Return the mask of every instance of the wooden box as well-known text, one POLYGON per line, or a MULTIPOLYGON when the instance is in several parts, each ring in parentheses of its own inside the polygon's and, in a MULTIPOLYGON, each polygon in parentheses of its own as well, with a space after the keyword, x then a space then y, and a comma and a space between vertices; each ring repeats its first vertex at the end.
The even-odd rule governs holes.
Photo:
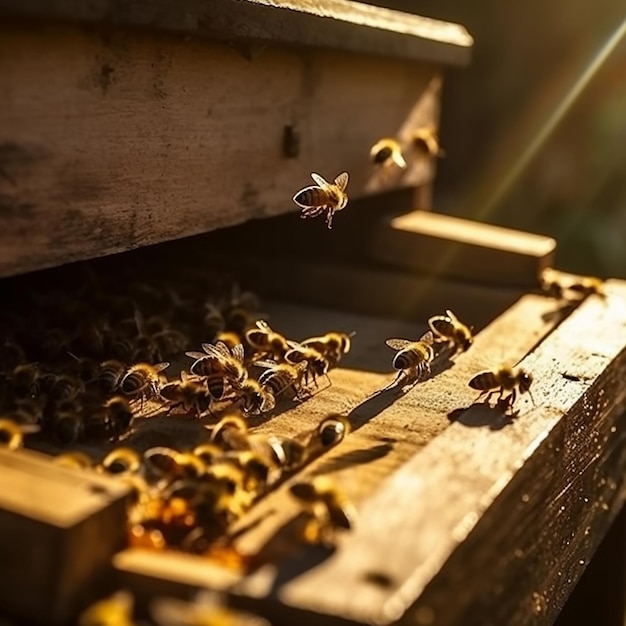
MULTIPOLYGON (((234 549, 253 556, 254 567, 226 568, 205 558, 172 551, 122 550, 112 560, 116 584, 135 594, 138 612, 149 611, 155 595, 190 597, 200 589, 217 590, 234 604, 262 613, 274 624, 408 624, 422 626, 552 623, 624 502, 624 444, 626 285, 610 280, 600 292, 568 302, 538 291, 540 273, 554 263, 554 240, 519 233, 490 246, 489 230, 432 214, 397 215, 428 206, 436 159, 415 159, 393 175, 373 167, 368 158, 369 146, 385 135, 408 144, 414 127, 437 128, 443 66, 467 62, 472 40, 462 27, 337 0, 306 2, 258 0, 111 2, 2 0, 0 8, 0 275, 7 276, 164 242, 117 258, 131 283, 137 266, 165 261, 183 277, 188 268, 237 277, 240 284, 259 291, 273 326, 296 339, 330 330, 356 331, 353 350, 330 376, 333 386, 256 424, 257 432, 301 436, 328 413, 342 413, 352 429, 341 445, 318 457, 264 498, 231 530, 234 549), (474 328, 476 339, 468 352, 433 363, 433 376, 405 391, 395 386, 387 337, 420 338, 428 318, 449 308, 474 328), (300 544, 293 533, 300 512, 287 493, 291 481, 318 475, 335 476, 355 503, 358 514, 354 530, 340 537, 335 550, 300 544), (290 199, 314 171, 330 179, 344 169, 350 173, 350 206, 329 232, 322 222, 300 222, 290 199), (523 367, 533 374, 532 396, 523 393, 511 415, 478 401, 468 382, 476 373, 506 363, 523 367), (423 221, 453 230, 449 238, 433 236, 423 221)), ((11 279, 14 294, 43 282, 63 290, 62 269, 11 279)), ((62 598, 58 616, 67 617, 77 604, 62 598)), ((11 611, 26 618, 23 601, 11 611)), ((91 263, 106 274, 107 260, 91 263)))

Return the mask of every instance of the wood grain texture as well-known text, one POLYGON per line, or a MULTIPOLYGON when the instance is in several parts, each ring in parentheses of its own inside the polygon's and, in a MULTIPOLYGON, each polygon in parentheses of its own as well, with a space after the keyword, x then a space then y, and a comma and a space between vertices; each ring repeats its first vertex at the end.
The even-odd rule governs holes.
POLYGON ((360 509, 361 524, 334 555, 303 574, 302 563, 293 563, 292 576, 283 571, 281 586, 267 585, 267 571, 246 588, 288 605, 309 609, 314 614, 331 614, 360 623, 391 623, 405 616, 407 624, 526 624, 531 614, 538 624, 550 624, 626 496, 623 479, 626 462, 623 421, 626 392, 623 382, 626 371, 626 284, 611 283, 608 299, 590 298, 520 363, 537 377, 533 390, 536 406, 526 397, 519 403, 520 417, 497 427, 498 415, 480 404, 456 415, 456 422, 395 473, 360 509), (377 580, 393 580, 391 585, 372 584, 370 573, 378 573, 377 580), (406 614, 419 596, 419 602, 406 614))
POLYGON ((0 450, 0 563, 0 604, 4 615, 40 623, 65 623, 75 611, 91 598, 107 573, 111 557, 123 544, 128 488, 115 479, 85 471, 77 472, 56 465, 47 457, 33 452, 0 450))
MULTIPOLYGON (((256 431, 294 436, 307 431, 332 411, 348 415, 353 430, 341 445, 319 458, 296 477, 328 474, 336 478, 356 504, 365 506, 385 481, 421 450, 450 427, 449 414, 461 405, 469 404, 476 395, 466 384, 475 372, 503 360, 518 361, 549 333, 557 321, 550 314, 555 304, 545 297, 529 295, 523 298, 478 335, 471 350, 455 359, 453 366, 438 372, 434 378, 416 386, 404 395, 396 390, 381 391, 394 377, 389 365, 392 354, 380 339, 390 335, 417 336, 424 330, 424 322, 412 330, 397 321, 351 316, 295 306, 270 306, 272 324, 291 336, 299 337, 318 332, 322 327, 356 331, 354 352, 346 356, 346 367, 330 372, 333 385, 308 401, 259 424, 256 431)), ((303 552, 290 524, 299 509, 286 492, 286 485, 261 501, 233 532, 237 534, 236 548, 247 554, 261 553, 263 562, 279 562, 278 571, 270 564, 235 584, 231 571, 221 581, 212 568, 205 574, 205 560, 175 555, 151 555, 132 549, 117 556, 115 562, 121 581, 143 598, 157 586, 165 592, 183 594, 203 583, 234 592, 240 598, 277 594, 282 597, 282 581, 293 577, 293 567, 311 566, 311 559, 329 556, 323 552, 303 552)), ((288 623, 282 602, 277 624, 288 623)), ((416 507, 408 505, 408 514, 416 507)), ((394 586, 401 581, 394 577, 394 586)))
MULTIPOLYGON (((330 179, 345 169, 350 173, 349 196, 359 197, 378 174, 368 160, 369 147, 382 136, 405 132, 407 125, 437 123, 441 77, 436 65, 314 50, 299 50, 275 47, 248 61, 231 48, 219 43, 114 31, 100 34, 68 26, 30 28, 19 24, 0 24, 0 197, 0 275, 13 274, 195 234, 258 217, 263 218, 299 209, 290 199, 297 190, 312 183, 309 174, 313 170, 330 179), (290 125, 299 136, 298 157, 289 158, 283 154, 284 132, 290 125)), ((428 184, 434 176, 434 165, 417 161, 394 186, 428 184)))
POLYGON ((227 40, 293 44, 320 47, 418 60, 426 60, 454 64, 466 64, 470 58, 472 39, 463 26, 343 0, 213 0, 206 2, 184 0, 174 3, 163 0, 132 0, 122 3, 111 0, 97 0, 86 3, 79 0, 0 0, 0 15, 16 18, 75 21, 96 24, 132 26, 163 30, 200 38, 222 38, 227 40))
POLYGON ((407 269, 474 282, 488 282, 510 286, 515 285, 531 287, 536 285, 543 270, 554 265, 555 260, 556 242, 553 238, 500 227, 428 211, 414 211, 405 215, 382 220, 371 236, 369 249, 373 258, 407 269))

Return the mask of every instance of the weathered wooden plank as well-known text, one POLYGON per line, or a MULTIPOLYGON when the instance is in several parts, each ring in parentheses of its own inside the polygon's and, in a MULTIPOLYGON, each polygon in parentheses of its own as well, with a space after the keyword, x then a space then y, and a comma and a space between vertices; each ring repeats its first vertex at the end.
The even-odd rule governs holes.
POLYGON ((407 269, 416 270, 423 273, 478 282, 492 282, 504 285, 535 286, 542 271, 554 266, 556 242, 553 238, 477 222, 470 220, 428 211, 414 211, 408 214, 383 220, 371 237, 369 249, 373 258, 407 269))
POLYGON ((133 0, 121 3, 110 0, 98 0, 87 3, 76 0, 1 0, 0 7, 1 16, 142 27, 180 33, 187 36, 304 45, 411 59, 457 64, 468 63, 473 39, 460 25, 343 0, 302 1, 284 0, 212 0, 208 2, 185 0, 173 3, 162 0, 133 0))
MULTIPOLYGON (((368 160, 368 149, 379 137, 399 132, 407 122, 437 125, 440 79, 437 66, 348 54, 274 47, 248 62, 224 44, 116 31, 103 36, 73 27, 40 25, 36 30, 20 24, 2 23, 0 31, 0 275, 8 275, 195 234, 255 218, 298 210, 291 198, 298 189, 311 183, 309 172, 316 171, 329 179, 346 169, 351 175, 348 191, 351 198, 363 195, 375 170, 368 160), (299 137, 296 157, 283 154, 284 135, 288 127, 299 137)), ((429 184, 435 168, 417 161, 404 184, 429 184)))
POLYGON ((65 623, 82 604, 87 602, 108 573, 111 556, 124 545, 127 487, 117 480, 88 471, 77 472, 54 464, 48 457, 27 450, 11 451, 0 449, 0 563, 0 602, 3 614, 38 623, 65 623))
MULTIPOLYGON (((536 406, 526 397, 517 403, 522 413, 508 424, 494 423, 498 415, 481 404, 454 414, 457 421, 408 462, 361 509, 360 525, 325 562, 303 573, 302 563, 293 563, 292 575, 282 569, 281 584, 272 586, 266 570, 240 588, 315 613, 341 616, 359 623, 390 623, 400 618, 420 598, 406 618, 409 623, 527 624, 529 613, 538 624, 551 622, 625 497, 624 472, 626 465, 623 420, 626 391, 623 382, 626 371, 626 284, 610 282, 607 299, 589 298, 520 364, 536 376, 533 392, 536 406), (454 603, 450 601, 450 589, 455 589, 454 603), (393 581, 384 585, 372 581, 393 581)), ((452 392, 459 408, 467 405, 467 399, 452 392)))
MULTIPOLYGON (((449 413, 461 403, 470 403, 476 394, 467 387, 467 381, 474 372, 503 359, 518 361, 551 330, 556 322, 555 316, 541 316, 553 310, 553 302, 542 296, 526 296, 477 336, 473 348, 455 360, 454 366, 438 373, 434 379, 417 386, 404 396, 395 392, 376 394, 394 378, 389 365, 392 354, 382 343, 385 336, 405 332, 399 322, 371 320, 363 317, 360 325, 354 315, 347 327, 342 322, 347 316, 336 316, 339 330, 356 330, 355 353, 345 357, 350 369, 341 368, 331 372, 332 386, 310 400, 285 412, 258 426, 257 432, 278 433, 292 436, 307 431, 330 412, 341 412, 349 417, 353 430, 342 444, 319 459, 306 469, 304 475, 329 474, 334 475, 357 505, 365 501, 379 489, 381 484, 430 441, 449 427, 449 413)), ((250 528, 237 536, 235 547, 246 554, 263 553, 263 559, 282 561, 285 557, 284 551, 299 554, 298 540, 283 531, 297 513, 298 507, 283 488, 264 499, 241 523, 240 529, 250 528)), ((171 593, 182 593, 202 583, 204 560, 174 557, 170 567, 168 563, 169 555, 150 555, 132 550, 116 556, 116 566, 122 581, 142 595, 151 587, 157 571, 163 589, 171 593)), ((328 313, 307 308, 305 316, 295 307, 270 307, 272 324, 292 336, 304 336, 310 332, 320 332, 318 325, 332 328, 328 313)), ((231 575, 218 588, 235 588, 242 594, 259 595, 259 587, 270 588, 274 569, 261 573, 234 587, 231 575)))

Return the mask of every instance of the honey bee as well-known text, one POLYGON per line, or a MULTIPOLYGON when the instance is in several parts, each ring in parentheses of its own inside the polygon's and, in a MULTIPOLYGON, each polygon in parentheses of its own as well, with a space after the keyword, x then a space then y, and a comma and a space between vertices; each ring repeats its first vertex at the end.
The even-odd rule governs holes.
POLYGON ((73 373, 82 381, 86 384, 89 384, 98 379, 101 369, 100 364, 96 360, 89 357, 79 357, 68 351, 69 356, 74 359, 74 363, 68 369, 73 373))
POLYGON ((203 378, 194 376, 190 376, 187 372, 183 370, 180 375, 182 379, 170 382, 161 387, 160 392, 161 397, 171 403, 168 413, 175 408, 182 406, 185 412, 189 413, 193 410, 198 418, 211 408, 210 407, 212 396, 203 378))
POLYGON ((68 375, 48 372, 39 377, 38 382, 39 390, 47 396, 48 400, 55 402, 60 401, 74 399, 85 391, 85 386, 82 380, 68 375))
POLYGON ((66 445, 74 443, 81 439, 84 433, 84 421, 82 411, 82 406, 74 399, 63 401, 54 406, 53 414, 47 418, 46 422, 52 430, 54 435, 62 444, 66 445))
POLYGON ((169 363, 166 362, 153 365, 146 363, 137 363, 128 368, 121 381, 120 388, 123 394, 130 397, 140 396, 143 404, 143 400, 158 395, 161 383, 159 374, 169 366, 169 363))
POLYGON ((211 430, 210 442, 216 444, 222 448, 243 449, 247 449, 248 426, 244 418, 239 415, 234 414, 223 417, 211 430))
POLYGON ((257 358, 270 357, 279 360, 283 360, 285 355, 290 349, 289 342, 284 336, 279 333, 274 331, 264 320, 256 320, 256 328, 250 329, 246 331, 245 336, 247 343, 254 349, 257 358))
POLYGON ((285 355, 285 361, 290 364, 295 365, 302 363, 305 365, 304 372, 304 381, 305 385, 309 385, 309 379, 317 386, 317 377, 326 375, 330 365, 327 359, 319 352, 314 348, 295 343, 296 342, 290 342, 291 349, 285 355))
POLYGON ((316 350, 328 361, 331 368, 336 367, 345 354, 349 352, 351 347, 351 339, 354 333, 349 334, 338 332, 329 332, 322 336, 309 338, 302 341, 301 346, 310 347, 316 350))
POLYGON ((540 277, 540 284, 543 291, 549 296, 559 300, 564 300, 567 302, 577 302, 591 295, 597 295, 602 297, 606 297, 604 289, 604 281, 599 278, 591 276, 583 276, 568 282, 551 268, 546 268, 542 273, 540 277))
POLYGON ((590 276, 585 276, 567 286, 569 290, 578 294, 583 298, 592 295, 598 295, 602 297, 606 297, 606 294, 604 290, 604 281, 598 277, 590 276))
POLYGON ((349 176, 347 172, 343 172, 335 178, 333 183, 329 183, 321 176, 313 172, 311 176, 316 185, 304 188, 297 192, 293 197, 293 201, 302 208, 301 215, 303 219, 315 217, 326 211, 326 225, 331 230, 333 217, 336 212, 344 209, 348 201, 348 197, 345 192, 348 182, 349 176))
POLYGON ((247 371, 244 365, 244 349, 242 344, 238 344, 231 349, 224 343, 219 341, 214 344, 206 343, 202 343, 203 353, 192 351, 184 353, 190 357, 196 359, 190 368, 191 372, 199 376, 220 376, 230 382, 241 383, 247 378, 247 371))
POLYGON ((289 490, 292 496, 301 503, 308 515, 308 519, 303 534, 304 540, 310 543, 316 543, 333 544, 337 529, 351 530, 355 514, 354 508, 337 484, 326 476, 320 476, 310 481, 298 482, 291 485, 289 490))
POLYGON ((472 331, 456 317, 451 310, 446 310, 445 315, 439 315, 431 317, 428 321, 429 326, 434 335, 434 341, 439 342, 446 341, 454 347, 456 351, 467 351, 472 344, 473 340, 472 331))
POLYGON ((293 398, 300 398, 301 386, 303 378, 308 366, 306 362, 302 362, 292 365, 288 363, 278 363, 271 361, 256 361, 255 365, 267 368, 260 375, 258 379, 259 384, 264 388, 270 390, 275 398, 290 390, 293 398))
POLYGON ((117 440, 122 435, 130 429, 134 416, 128 400, 123 396, 118 395, 110 398, 100 407, 92 412, 88 413, 84 420, 84 426, 85 434, 88 438, 99 439, 117 440))
POLYGON ((403 156, 400 144, 394 138, 383 138, 374 144, 370 151, 370 159, 375 164, 387 168, 394 165, 402 169, 406 168, 407 164, 403 156))
POLYGON ((115 360, 108 360, 100 363, 100 371, 97 380, 101 391, 105 394, 111 394, 117 391, 126 372, 127 368, 121 361, 115 360))
POLYGON ((445 156, 445 151, 441 149, 436 131, 432 126, 425 126, 415 130, 412 138, 412 142, 416 150, 424 157, 441 157, 445 156))
POLYGON ((424 374, 430 374, 430 365, 434 357, 434 352, 432 346, 434 339, 432 331, 428 331, 417 341, 412 341, 405 339, 392 338, 385 341, 387 346, 397 351, 392 362, 393 367, 399 371, 395 381, 398 381, 403 374, 410 380, 421 380, 424 374))
POLYGON ((339 444, 350 430, 350 426, 349 422, 345 416, 334 414, 327 417, 321 421, 316 430, 316 438, 325 449, 339 444))
POLYGON ((495 370, 482 372, 474 376, 468 383, 471 388, 481 391, 479 398, 486 395, 487 401, 493 393, 499 393, 499 397, 498 402, 504 402, 505 406, 509 408, 514 404, 518 391, 521 393, 530 393, 530 387, 533 381, 533 376, 528 372, 522 369, 515 370, 508 366, 502 366, 495 370), (510 392, 507 398, 503 401, 503 396, 506 391, 510 392))
POLYGON ((241 409, 244 413, 256 414, 271 411, 275 406, 275 397, 270 387, 261 385, 258 381, 248 378, 242 383, 235 386, 234 394, 235 402, 240 403, 241 409))

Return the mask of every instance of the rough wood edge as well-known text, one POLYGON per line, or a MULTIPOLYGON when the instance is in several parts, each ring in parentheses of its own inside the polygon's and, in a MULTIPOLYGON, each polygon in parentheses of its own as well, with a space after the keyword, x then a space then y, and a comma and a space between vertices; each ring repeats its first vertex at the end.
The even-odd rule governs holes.
POLYGON ((76 0, 57 0, 46 2, 39 0, 1 0, 0 16, 14 18, 55 20, 156 29, 202 38, 215 38, 312 46, 418 60, 426 60, 458 65, 468 64, 473 39, 461 25, 344 0, 295 1, 291 0, 211 0, 207 2, 184 0, 174 3, 163 0, 116 2, 112 0, 97 0, 87 3, 76 0))

